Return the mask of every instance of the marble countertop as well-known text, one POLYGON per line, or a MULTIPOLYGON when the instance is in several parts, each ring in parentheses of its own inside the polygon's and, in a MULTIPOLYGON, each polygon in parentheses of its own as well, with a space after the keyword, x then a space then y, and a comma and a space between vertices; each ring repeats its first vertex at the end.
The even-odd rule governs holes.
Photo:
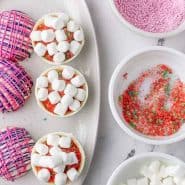
MULTIPOLYGON (((109 4, 109 0, 86 0, 91 13, 92 18, 94 23, 99 49, 100 59, 102 91, 101 98, 101 106, 100 121, 98 137, 96 149, 93 161, 89 172, 84 185, 106 185, 108 179, 111 174, 116 167, 128 157, 131 155, 136 155, 143 152, 148 152, 155 151, 167 153, 175 156, 185 161, 184 148, 185 150, 185 141, 180 142, 175 144, 160 146, 148 145, 137 141, 126 135, 119 127, 116 123, 112 116, 109 106, 108 101, 108 89, 109 81, 114 69, 121 59, 131 52, 141 48, 150 46, 157 45, 158 41, 157 39, 143 37, 129 30, 123 26, 115 16, 112 11, 109 4)), ((185 32, 171 38, 165 39, 164 45, 170 47, 174 48, 182 52, 185 52, 185 32)))

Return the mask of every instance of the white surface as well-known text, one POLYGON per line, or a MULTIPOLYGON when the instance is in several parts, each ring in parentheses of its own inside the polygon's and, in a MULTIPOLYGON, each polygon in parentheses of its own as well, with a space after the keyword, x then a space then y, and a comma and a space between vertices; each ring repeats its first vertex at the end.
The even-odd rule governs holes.
POLYGON ((147 136, 140 133, 128 125, 124 119, 122 114, 122 110, 120 106, 118 101, 118 97, 123 94, 123 91, 125 91, 133 80, 137 79, 140 74, 145 71, 160 64, 164 64, 170 67, 173 71, 180 79, 181 81, 185 82, 185 75, 184 71, 185 67, 185 55, 173 49, 162 46, 153 46, 143 50, 139 50, 129 55, 120 61, 120 64, 116 68, 111 78, 109 86, 109 102, 113 116, 119 125, 127 134, 140 141, 150 144, 155 144, 157 145, 174 143, 184 139, 185 137, 185 126, 184 124, 178 132, 170 136, 158 137, 147 136), (128 75, 126 80, 123 80, 123 74, 127 73, 128 75))
POLYGON ((178 165, 182 167, 182 169, 185 169, 185 163, 178 159, 169 155, 158 153, 144 153, 144 154, 134 157, 122 163, 113 173, 108 181, 107 185, 121 185, 119 184, 124 183, 128 180, 126 179, 137 178, 143 177, 140 175, 140 171, 143 167, 144 166, 150 164, 151 162, 156 160, 161 162, 162 164, 169 165, 178 165))
MULTIPOLYGON (((175 144, 161 146, 157 146, 149 145, 139 142, 133 139, 123 132, 121 128, 116 124, 116 122, 112 116, 108 103, 108 86, 110 78, 115 68, 120 61, 125 56, 138 49, 158 44, 157 43, 157 39, 146 38, 132 32, 123 26, 120 22, 116 17, 112 11, 109 4, 109 0, 86 0, 90 10, 95 27, 99 48, 100 57, 102 98, 101 107, 100 119, 99 134, 95 154, 92 165, 85 182, 84 185, 105 185, 113 171, 127 156, 131 150, 135 149, 136 154, 149 151, 159 151, 168 153, 176 156, 185 161, 184 149, 185 147, 185 141, 180 142, 175 144)), ((180 51, 185 52, 185 31, 179 35, 175 37, 167 38, 165 45, 171 47, 178 49, 180 51)))
MULTIPOLYGON (((76 185, 81 185, 85 177, 92 158, 95 145, 98 124, 99 104, 100 97, 99 92, 99 64, 95 39, 93 29, 88 11, 83 0, 45 0, 41 1, 35 0, 31 0, 27 1, 23 0, 16 0, 12 1, 8 0, 0 0, 0 6, 1 10, 16 9, 25 11, 27 13, 36 20, 40 18, 41 16, 50 12, 62 11, 64 10, 77 20, 83 27, 86 34, 86 43, 80 55, 70 65, 76 68, 84 74, 89 85, 89 92, 90 96, 86 105, 81 112, 69 118, 64 119, 52 117, 40 109, 36 102, 34 95, 34 86, 33 88, 33 92, 31 97, 23 108, 14 113, 0 114, 1 127, 8 125, 24 127, 29 131, 35 140, 36 140, 48 133, 57 131, 72 132, 84 147, 87 159, 85 168, 81 176, 78 181, 73 184, 76 185)), ((37 77, 45 70, 52 66, 47 64, 34 54, 28 61, 22 63, 33 78, 35 83, 37 77)), ((12 184, 17 185, 35 185, 42 184, 34 177, 31 171, 27 175, 12 183, 0 181, 0 185, 8 185, 12 184)))
POLYGON ((152 37, 156 38, 160 38, 164 37, 163 38, 174 36, 180 33, 185 30, 185 21, 180 24, 177 28, 178 29, 173 30, 169 32, 159 33, 154 33, 145 31, 136 27, 130 23, 125 19, 124 19, 120 13, 117 9, 115 5, 114 0, 109 0, 110 2, 111 7, 113 11, 122 24, 126 26, 131 30, 133 30, 138 33, 144 36, 152 37))

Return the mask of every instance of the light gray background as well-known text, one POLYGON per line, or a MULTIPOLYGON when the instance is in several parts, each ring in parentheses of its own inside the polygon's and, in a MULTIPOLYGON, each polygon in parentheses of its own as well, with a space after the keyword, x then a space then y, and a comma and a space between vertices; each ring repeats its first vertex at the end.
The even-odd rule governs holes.
MULTIPOLYGON (((179 157, 185 161, 185 141, 180 142, 176 144, 161 146, 157 146, 147 145, 139 142, 126 135, 118 126, 113 118, 109 108, 108 99, 108 87, 110 78, 116 66, 123 57, 135 50, 141 48, 154 45, 157 45, 157 39, 146 38, 136 34, 137 33, 132 32, 123 26, 115 16, 112 11, 109 4, 109 0, 86 0, 93 20, 96 32, 99 49, 100 58, 101 76, 101 87, 102 91, 101 96, 101 105, 100 122, 99 131, 96 149, 93 161, 89 172, 84 185, 106 185, 107 181, 109 177, 117 166, 126 159, 130 152, 138 154, 143 152, 152 151, 158 151, 167 153, 179 157)), ((185 53, 185 32, 175 37, 166 39, 165 42, 165 46, 172 47, 177 49, 185 53)))

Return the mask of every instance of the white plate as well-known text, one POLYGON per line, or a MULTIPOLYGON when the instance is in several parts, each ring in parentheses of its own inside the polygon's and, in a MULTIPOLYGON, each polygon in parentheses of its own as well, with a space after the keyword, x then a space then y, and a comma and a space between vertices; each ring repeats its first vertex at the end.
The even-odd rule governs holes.
POLYGON ((185 67, 185 55, 173 49, 164 47, 157 46, 155 47, 151 47, 137 51, 124 58, 116 68, 111 78, 109 89, 109 102, 111 109, 113 115, 119 126, 129 135, 143 142, 156 145, 169 144, 177 142, 185 138, 185 124, 183 124, 180 130, 176 133, 170 136, 158 137, 153 137, 144 135, 140 133, 134 129, 129 126, 123 118, 121 109, 118 103, 118 98, 133 80, 137 79, 138 76, 144 71, 150 68, 159 64, 163 64, 167 65, 172 68, 182 81, 185 82, 185 75, 184 71, 185 67), (127 80, 123 80, 123 74, 128 73, 128 76, 127 80))
MULTIPOLYGON (((84 0, 45 0, 41 1, 37 0, 0 0, 0 6, 1 10, 10 10, 12 9, 21 10, 29 14, 35 21, 45 14, 52 12, 64 11, 74 18, 83 26, 86 38, 86 42, 84 47, 80 54, 70 65, 81 71, 86 77, 89 87, 89 98, 84 108, 77 114, 69 118, 64 119, 51 117, 40 109, 37 104, 34 95, 34 86, 31 98, 28 101, 23 108, 14 113, 0 114, 0 119, 1 127, 4 127, 8 125, 14 126, 25 127, 31 134, 35 140, 50 132, 62 131, 66 132, 70 132, 74 134, 74 136, 78 138, 84 148, 87 159, 85 168, 80 179, 73 185, 81 185, 86 177, 94 152, 96 141, 99 117, 100 95, 100 84, 99 61, 97 46, 94 30, 90 15, 88 9, 84 0)), ((34 54, 33 54, 29 60, 21 63, 32 76, 34 81, 42 72, 51 66, 47 64, 34 54)), ((27 175, 19 179, 13 183, 15 185, 35 185, 40 183, 30 171, 27 175)), ((7 185, 12 184, 11 183, 0 180, 0 184, 7 185)))
POLYGON ((141 167, 148 163, 149 163, 154 160, 158 160, 168 165, 179 165, 185 168, 185 163, 175 157, 162 153, 157 153, 153 152, 155 153, 145 153, 129 159, 123 162, 113 173, 109 179, 107 185, 120 185, 125 183, 127 179, 132 178, 137 178, 141 177, 139 174, 139 169, 140 171, 141 167))
POLYGON ((174 36, 184 31, 185 29, 185 21, 180 24, 182 25, 180 25, 174 30, 167 32, 160 33, 156 33, 148 32, 138 28, 132 24, 130 23, 125 19, 124 18, 120 13, 116 7, 114 1, 115 0, 109 0, 111 7, 113 11, 117 17, 123 25, 130 29, 132 31, 134 31, 144 36, 158 38, 165 38, 169 37, 174 36))

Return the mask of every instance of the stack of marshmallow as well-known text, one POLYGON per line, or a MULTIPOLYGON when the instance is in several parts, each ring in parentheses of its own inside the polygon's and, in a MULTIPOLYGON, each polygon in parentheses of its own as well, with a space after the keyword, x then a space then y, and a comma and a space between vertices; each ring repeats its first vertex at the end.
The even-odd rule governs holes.
POLYGON ((37 98, 40 102, 44 101, 48 99, 49 100, 51 104, 56 105, 54 109, 54 113, 58 115, 63 116, 65 115, 67 111, 74 112, 75 112, 79 111, 81 107, 83 102, 85 101, 87 96, 87 92, 85 87, 86 81, 84 77, 80 74, 73 68, 69 66, 63 66, 63 70, 58 70, 53 69, 48 72, 46 76, 40 76, 37 80, 36 86, 37 90, 37 98), (48 87, 52 88, 52 92, 48 92, 48 87), (63 92, 63 97, 60 92, 63 92))
POLYGON ((162 163, 159 161, 153 161, 148 165, 144 166, 140 171, 140 174, 144 176, 144 177, 137 179, 136 178, 130 179, 127 180, 127 185, 185 185, 185 168, 179 165, 166 165, 162 163))
POLYGON ((56 134, 49 134, 46 139, 46 141, 47 145, 42 142, 36 144, 33 151, 31 158, 31 162, 33 167, 38 167, 42 168, 37 172, 36 176, 37 174, 38 179, 46 183, 50 181, 52 175, 55 174, 54 178, 54 182, 50 182, 56 185, 65 185, 69 179, 71 182, 76 181, 79 176, 79 172, 74 168, 69 169, 67 172, 65 170, 67 165, 71 165, 78 164, 79 162, 75 152, 65 153, 67 152, 62 151, 62 148, 67 149, 71 148, 72 142, 72 140, 70 136, 60 136, 56 134), (50 173, 52 172, 48 170, 48 168, 52 170, 55 173, 50 173))
POLYGON ((70 58, 66 59, 66 52, 70 51, 73 55, 74 56, 76 56, 79 52, 83 45, 84 39, 84 34, 82 29, 79 24, 78 24, 73 20, 70 19, 69 16, 63 13, 59 13, 61 14, 56 14, 55 16, 51 14, 51 15, 44 16, 43 21, 45 26, 49 27, 48 28, 42 31, 38 31, 37 28, 31 33, 31 39, 34 44, 34 50, 39 56, 44 57, 47 51, 49 55, 53 57, 53 62, 56 64, 61 64, 70 58), (69 33, 73 35, 72 40, 68 38, 68 33, 69 33))

